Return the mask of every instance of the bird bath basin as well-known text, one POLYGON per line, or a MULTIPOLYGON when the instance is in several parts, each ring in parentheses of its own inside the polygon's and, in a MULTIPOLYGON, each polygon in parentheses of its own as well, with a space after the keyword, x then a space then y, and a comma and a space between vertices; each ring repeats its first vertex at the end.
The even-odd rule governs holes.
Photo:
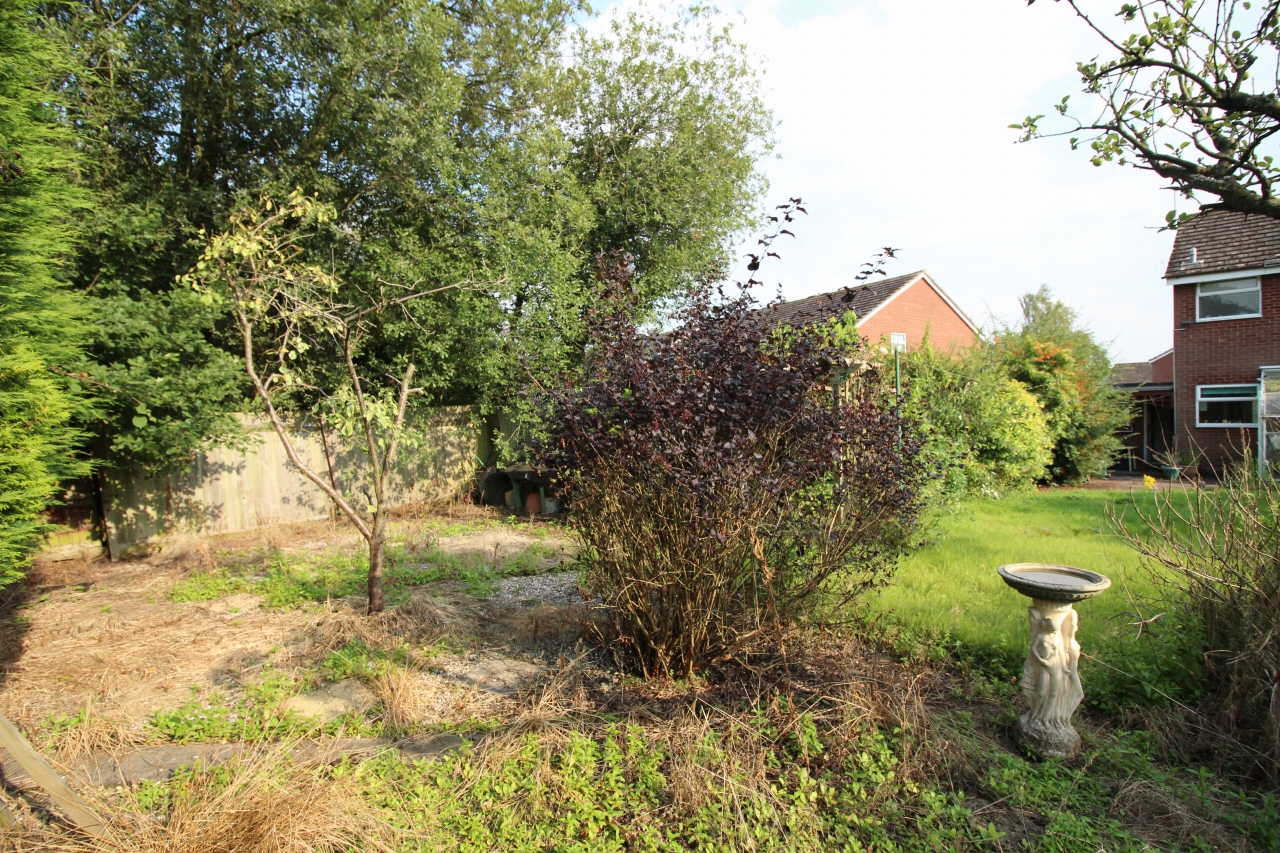
POLYGON ((1030 709, 1018 719, 1017 732, 1021 741, 1042 757, 1070 758, 1080 752, 1080 737, 1071 724, 1071 718, 1083 697, 1078 671, 1080 647, 1076 639, 1079 617, 1072 604, 1093 597, 1109 588, 1111 581, 1101 574, 1072 567, 1033 563, 1002 565, 997 571, 1006 584, 1032 599, 1028 612, 1030 645, 1021 682, 1022 693, 1030 709))
POLYGON ((1065 602, 1081 601, 1095 596, 1109 588, 1111 581, 1101 574, 1077 568, 1037 563, 1023 563, 1000 566, 997 571, 1006 584, 1026 596, 1044 601, 1065 602))

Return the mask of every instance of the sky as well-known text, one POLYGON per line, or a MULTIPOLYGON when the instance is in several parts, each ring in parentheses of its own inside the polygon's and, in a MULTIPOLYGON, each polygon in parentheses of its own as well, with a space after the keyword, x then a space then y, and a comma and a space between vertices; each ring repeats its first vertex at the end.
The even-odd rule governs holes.
MULTIPOLYGON (((1055 297, 1073 307, 1117 361, 1146 360, 1172 345, 1172 296, 1161 277, 1174 236, 1158 230, 1168 210, 1190 208, 1153 175, 1117 165, 1091 166, 1084 150, 1072 152, 1065 138, 1014 144, 1019 132, 1008 128, 1030 114, 1048 113, 1064 94, 1080 100, 1075 63, 1101 54, 1104 46, 1064 4, 1042 0, 1029 7, 1024 0, 723 0, 739 39, 758 57, 766 100, 778 120, 776 156, 763 165, 770 182, 767 206, 800 196, 810 215, 781 246, 782 260, 762 269, 766 283, 781 282, 784 298, 798 298, 852 284, 859 264, 885 245, 901 250, 886 269, 890 276, 925 269, 979 325, 1017 320, 1019 295, 1047 284, 1055 297)), ((1085 3, 1109 23, 1120 0, 1085 3)))

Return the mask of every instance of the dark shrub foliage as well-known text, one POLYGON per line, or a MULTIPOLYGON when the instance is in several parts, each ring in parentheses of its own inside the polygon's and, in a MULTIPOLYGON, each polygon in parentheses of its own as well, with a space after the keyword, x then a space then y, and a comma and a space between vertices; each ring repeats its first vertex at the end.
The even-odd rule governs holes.
POLYGON ((616 258, 603 265, 611 294, 590 317, 587 362, 577 376, 543 396, 553 426, 540 449, 540 462, 563 477, 572 509, 572 519, 590 554, 592 584, 613 609, 618 635, 646 675, 687 674, 765 641, 781 642, 785 627, 818 605, 834 605, 887 580, 920 510, 919 492, 925 478, 914 433, 881 405, 875 369, 860 351, 836 350, 826 326, 777 335, 746 291, 732 298, 716 287, 700 287, 666 334, 644 334, 628 308, 628 266, 616 258), (844 377, 838 403, 832 399, 832 376, 844 377))

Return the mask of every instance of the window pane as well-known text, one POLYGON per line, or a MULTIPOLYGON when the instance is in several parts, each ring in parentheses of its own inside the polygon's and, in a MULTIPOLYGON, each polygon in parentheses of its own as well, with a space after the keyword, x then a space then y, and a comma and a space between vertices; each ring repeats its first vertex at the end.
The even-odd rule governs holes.
POLYGON ((1257 387, 1253 385, 1242 385, 1240 386, 1216 386, 1200 387, 1198 391, 1200 398, 1244 397, 1251 398, 1256 398, 1257 392, 1257 387))
POLYGON ((1201 294, 1199 298, 1199 315, 1200 319, 1253 315, 1260 314, 1260 290, 1255 290, 1226 294, 1201 294))
POLYGON ((1256 423, 1255 401, 1202 400, 1199 404, 1199 424, 1251 424, 1256 423))
POLYGON ((1258 287, 1258 279, 1244 279, 1228 281, 1204 283, 1199 285, 1199 292, 1202 294, 1212 294, 1235 291, 1246 290, 1256 290, 1258 287))

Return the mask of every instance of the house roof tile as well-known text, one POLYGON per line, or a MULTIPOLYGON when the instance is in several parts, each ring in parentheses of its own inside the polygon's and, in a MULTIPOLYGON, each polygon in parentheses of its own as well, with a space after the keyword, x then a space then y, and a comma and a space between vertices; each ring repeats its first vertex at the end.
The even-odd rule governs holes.
POLYGON ((1146 384, 1152 382, 1153 366, 1150 360, 1132 363, 1121 363, 1113 365, 1111 381, 1114 386, 1126 386, 1146 384))
POLYGON ((1220 272, 1228 272, 1274 265, 1280 270, 1280 221, 1269 217, 1224 211, 1210 211, 1199 215, 1178 229, 1165 274, 1166 279, 1220 272), (1195 263, 1190 262, 1193 247, 1195 251, 1195 263))
POLYGON ((767 308, 771 315, 771 320, 775 326, 787 325, 801 327, 841 315, 852 309, 860 320, 866 318, 869 314, 903 288, 918 280, 925 272, 921 270, 905 275, 894 277, 774 305, 767 308))

